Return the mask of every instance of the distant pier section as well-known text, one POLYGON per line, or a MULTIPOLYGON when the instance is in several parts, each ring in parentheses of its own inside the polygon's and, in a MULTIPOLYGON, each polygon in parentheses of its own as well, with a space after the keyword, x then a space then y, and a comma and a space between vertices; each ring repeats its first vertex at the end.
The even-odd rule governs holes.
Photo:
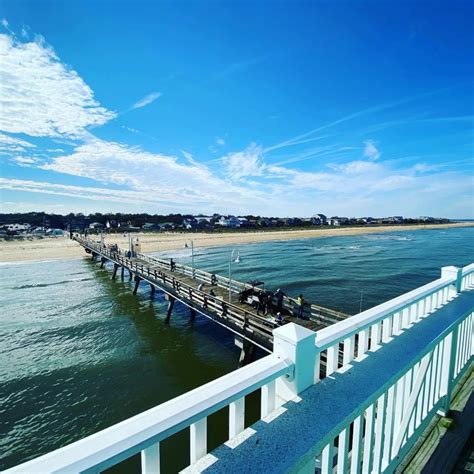
POLYGON ((122 281, 126 276, 135 282, 133 293, 136 294, 141 283, 149 284, 152 295, 157 289, 165 293, 168 303, 166 322, 170 321, 175 301, 179 301, 190 309, 190 317, 194 318, 199 313, 232 331, 236 336, 236 343, 242 348, 241 363, 245 364, 251 360, 256 346, 270 353, 273 347, 273 329, 284 323, 293 322, 312 330, 320 329, 350 317, 347 314, 307 302, 301 307, 296 300, 285 295, 278 300, 272 293, 258 286, 259 282, 242 282, 175 262, 171 259, 156 258, 134 251, 126 251, 115 245, 106 245, 102 242, 76 235, 72 237, 95 259, 100 259, 102 267, 108 261, 113 264, 112 280, 119 274, 122 281), (263 295, 267 299, 268 310, 265 315, 258 310, 259 300, 263 295), (277 313, 281 314, 279 322, 276 317, 277 313))

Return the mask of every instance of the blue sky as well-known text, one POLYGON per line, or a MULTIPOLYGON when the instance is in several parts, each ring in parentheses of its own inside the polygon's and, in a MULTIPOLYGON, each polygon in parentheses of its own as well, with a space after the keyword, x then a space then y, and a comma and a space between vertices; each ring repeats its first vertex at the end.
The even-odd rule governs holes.
POLYGON ((317 212, 344 216, 382 215, 474 217, 474 114, 474 39, 472 27, 474 3, 468 0, 443 2, 335 1, 292 2, 274 1, 210 2, 2 1, 0 33, 0 109, 1 211, 6 212, 41 210, 60 213, 121 211, 161 213, 187 212, 309 216, 317 212))

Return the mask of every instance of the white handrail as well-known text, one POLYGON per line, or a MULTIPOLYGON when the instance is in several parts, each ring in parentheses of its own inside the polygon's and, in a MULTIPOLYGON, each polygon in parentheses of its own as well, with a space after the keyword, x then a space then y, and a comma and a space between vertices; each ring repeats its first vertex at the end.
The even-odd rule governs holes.
POLYGON ((222 408, 282 376, 291 373, 293 366, 291 362, 278 358, 274 353, 257 361, 126 420, 85 438, 52 452, 8 470, 3 473, 25 473, 38 472, 59 473, 82 472, 90 470, 97 472, 115 464, 199 421, 222 408))
POLYGON ((319 349, 323 350, 333 344, 337 341, 341 341, 364 329, 365 329, 382 320, 386 317, 392 314, 400 311, 407 306, 412 304, 441 289, 455 282, 455 279, 441 278, 423 286, 404 294, 390 300, 318 331, 316 343, 319 349))

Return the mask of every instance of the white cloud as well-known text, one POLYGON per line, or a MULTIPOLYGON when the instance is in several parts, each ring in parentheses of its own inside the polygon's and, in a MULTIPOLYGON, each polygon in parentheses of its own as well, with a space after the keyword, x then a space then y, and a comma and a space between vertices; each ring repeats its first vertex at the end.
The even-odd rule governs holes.
POLYGON ((39 160, 37 158, 28 156, 16 156, 12 158, 9 160, 15 163, 19 166, 26 167, 31 167, 31 166, 36 164, 39 160))
POLYGON ((262 196, 245 188, 233 185, 217 177, 205 166, 197 163, 189 153, 183 152, 188 164, 179 163, 177 157, 147 152, 138 147, 132 147, 114 142, 108 142, 94 138, 82 145, 78 146, 72 154, 55 157, 50 163, 42 166, 43 169, 89 178, 102 183, 117 185, 136 192, 159 205, 162 202, 174 202, 177 207, 186 205, 195 209, 219 208, 245 205, 249 203, 262 200, 262 196))
POLYGON ((29 148, 34 148, 35 145, 24 140, 1 133, 0 134, 0 150, 13 152, 24 151, 29 148))
POLYGON ((381 152, 376 148, 375 144, 372 140, 368 140, 364 142, 365 146, 364 151, 364 157, 374 161, 379 159, 381 155, 381 152))
POLYGON ((263 148, 253 143, 244 150, 239 152, 231 153, 222 158, 222 161, 226 168, 226 174, 232 181, 243 179, 241 178, 252 176, 261 176, 264 170, 263 155, 263 148))
POLYGON ((82 136, 87 126, 100 125, 115 117, 114 113, 102 107, 95 99, 92 91, 76 72, 61 62, 52 48, 46 45, 40 37, 34 42, 22 43, 5 34, 0 34, 0 130, 11 133, 22 133, 33 136, 57 137, 61 136, 76 137, 82 136))
POLYGON ((220 146, 224 146, 226 143, 224 139, 219 137, 217 137, 216 140, 216 144, 220 146))
POLYGON ((2 18, 1 23, 4 28, 7 29, 9 28, 9 24, 7 20, 4 18, 2 18))
POLYGON ((163 95, 159 92, 154 92, 147 95, 132 105, 131 109, 135 109, 144 107, 152 103, 162 96, 160 95, 163 95))

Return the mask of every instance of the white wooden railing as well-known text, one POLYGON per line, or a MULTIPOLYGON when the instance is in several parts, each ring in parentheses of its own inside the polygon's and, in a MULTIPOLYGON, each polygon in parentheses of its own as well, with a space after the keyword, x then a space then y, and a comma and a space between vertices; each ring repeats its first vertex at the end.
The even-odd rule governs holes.
MULTIPOLYGON (((102 431, 5 472, 98 472, 141 452, 142 473, 159 473, 160 461, 159 443, 173 434, 189 427, 190 439, 190 460, 192 465, 207 453, 207 416, 229 405, 229 439, 244 431, 245 396, 261 389, 261 417, 265 418, 284 402, 293 399, 308 388, 336 372, 341 376, 354 358, 361 362, 411 328, 454 299, 459 293, 473 288, 474 264, 461 269, 444 266, 440 279, 315 333, 295 324, 288 324, 274 330, 274 348, 272 354, 207 384, 102 431)), ((402 369, 365 399, 352 413, 326 434, 317 446, 319 455, 311 460, 308 473, 318 469, 323 473, 367 473, 391 472, 438 410, 448 411, 453 389, 473 361, 474 312, 472 307, 466 314, 457 315, 454 323, 424 346, 402 369)))
POLYGON ((437 412, 446 413, 449 409, 452 391, 460 378, 468 368, 473 355, 473 335, 474 313, 470 312, 437 338, 409 364, 355 411, 353 417, 344 421, 344 427, 328 435, 329 440, 321 450, 316 462, 322 474, 343 473, 370 473, 393 472, 437 412))
POLYGON ((291 380, 294 368, 291 361, 271 354, 253 363, 131 418, 76 442, 5 472, 42 473, 55 473, 98 472, 141 452, 142 472, 147 474, 159 472, 160 460, 160 441, 188 427, 190 434, 190 459, 192 463, 207 453, 207 417, 225 407, 229 406, 229 438, 233 438, 244 429, 245 396, 261 388, 261 416, 265 417, 278 405, 286 400, 278 400, 276 381, 281 378, 291 380))

